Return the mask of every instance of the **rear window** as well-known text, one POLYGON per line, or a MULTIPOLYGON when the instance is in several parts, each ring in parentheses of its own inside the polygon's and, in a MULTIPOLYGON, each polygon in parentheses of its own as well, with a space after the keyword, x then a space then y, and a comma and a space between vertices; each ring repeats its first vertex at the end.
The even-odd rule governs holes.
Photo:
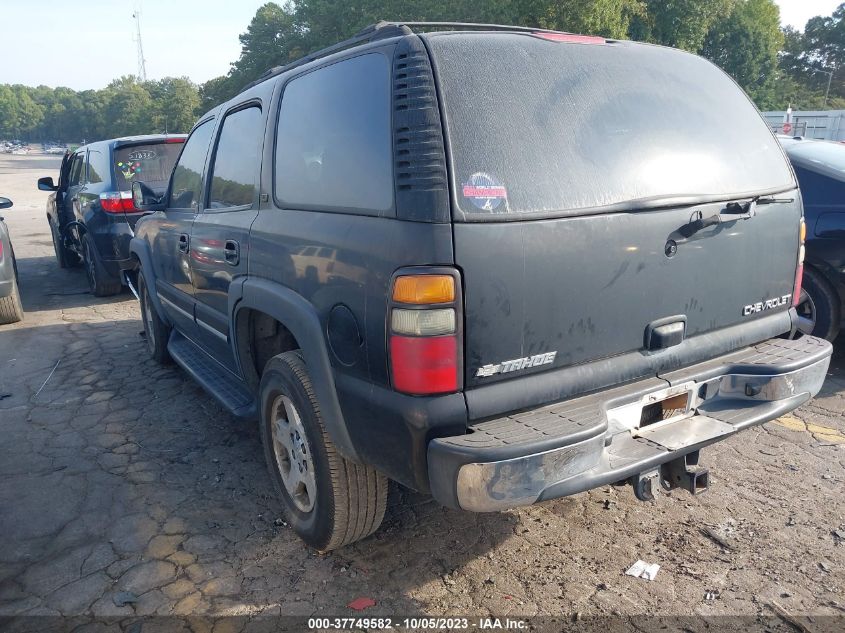
POLYGON ((591 211, 658 206, 661 199, 716 198, 779 191, 795 185, 779 145, 753 105, 731 79, 703 58, 665 48, 625 43, 591 44, 562 43, 517 34, 432 34, 427 36, 442 90, 459 214, 468 219, 506 220, 527 215, 558 216, 591 211))
POLYGON ((130 191, 132 182, 137 181, 143 182, 161 194, 166 190, 172 170, 182 148, 183 142, 161 142, 141 145, 122 146, 114 150, 114 166, 118 188, 122 191, 130 191))

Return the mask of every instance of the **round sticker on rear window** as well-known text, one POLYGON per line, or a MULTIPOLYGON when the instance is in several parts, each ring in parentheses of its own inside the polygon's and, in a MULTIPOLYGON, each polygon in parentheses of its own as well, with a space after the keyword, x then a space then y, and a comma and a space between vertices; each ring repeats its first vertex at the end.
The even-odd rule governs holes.
POLYGON ((504 185, 494 177, 484 172, 476 172, 470 176, 467 182, 462 185, 462 195, 476 207, 481 210, 491 212, 497 210, 503 203, 507 204, 507 191, 504 185))

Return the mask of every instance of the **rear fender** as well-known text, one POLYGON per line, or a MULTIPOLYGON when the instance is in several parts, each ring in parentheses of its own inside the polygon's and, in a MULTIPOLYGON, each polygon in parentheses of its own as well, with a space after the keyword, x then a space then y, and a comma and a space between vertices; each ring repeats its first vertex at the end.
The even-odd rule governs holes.
MULTIPOLYGON (((242 278, 230 284, 228 308, 233 333, 241 332, 238 321, 245 309, 260 311, 274 318, 291 332, 299 344, 313 385, 324 423, 331 439, 345 458, 360 461, 348 432, 337 395, 333 373, 320 320, 313 306, 300 295, 288 287, 267 280, 242 278)), ((233 336, 235 357, 243 376, 242 358, 238 336, 233 336)))

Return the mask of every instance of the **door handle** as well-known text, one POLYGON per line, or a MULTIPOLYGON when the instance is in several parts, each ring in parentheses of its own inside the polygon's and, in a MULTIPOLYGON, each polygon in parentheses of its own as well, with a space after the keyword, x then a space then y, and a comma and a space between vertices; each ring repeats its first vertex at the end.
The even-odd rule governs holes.
POLYGON ((183 233, 179 235, 178 242, 178 247, 180 252, 184 253, 188 253, 189 243, 189 236, 183 233))
POLYGON ((226 262, 231 265, 237 265, 239 262, 239 245, 237 241, 233 240, 226 240, 224 248, 224 257, 226 262))

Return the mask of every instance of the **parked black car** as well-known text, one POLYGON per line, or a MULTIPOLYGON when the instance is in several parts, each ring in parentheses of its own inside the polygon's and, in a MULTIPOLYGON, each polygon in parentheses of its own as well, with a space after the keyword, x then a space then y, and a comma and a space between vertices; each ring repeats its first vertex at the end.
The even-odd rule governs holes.
POLYGON ((795 138, 780 138, 795 171, 802 195, 807 230, 806 253, 801 300, 798 309, 801 331, 833 341, 837 336, 842 325, 845 296, 845 145, 829 141, 795 138))
POLYGON ((66 154, 61 165, 58 185, 49 177, 38 179, 38 189, 56 192, 48 198, 47 215, 57 259, 61 268, 84 264, 91 290, 97 297, 119 293, 122 287, 122 271, 133 264, 128 251, 134 225, 141 214, 132 206, 131 183, 142 180, 154 191, 163 192, 184 141, 185 135, 150 135, 106 140, 86 145, 66 154))
POLYGON ((698 464, 699 449, 792 410, 820 390, 829 363, 830 343, 810 336, 788 339, 798 322, 792 299, 800 267, 802 206, 789 162, 751 102, 722 71, 699 57, 663 47, 521 28, 454 25, 454 31, 424 32, 428 25, 379 23, 348 41, 271 72, 201 118, 187 140, 164 198, 134 183, 135 207, 153 212, 140 220, 129 248, 139 263, 138 290, 149 353, 162 363, 172 358, 235 415, 259 418, 266 459, 293 528, 306 542, 323 551, 360 539, 378 528, 385 510, 388 477, 452 507, 481 512, 529 504, 629 479, 639 498, 650 499, 657 484, 697 491, 707 488, 707 470, 698 464))
MULTIPOLYGON (((0 216, 0 324, 7 324, 21 321, 24 315, 19 292, 17 266, 8 227, 0 216)), ((0 210, 11 208, 13 204, 11 200, 0 196, 0 210)))

